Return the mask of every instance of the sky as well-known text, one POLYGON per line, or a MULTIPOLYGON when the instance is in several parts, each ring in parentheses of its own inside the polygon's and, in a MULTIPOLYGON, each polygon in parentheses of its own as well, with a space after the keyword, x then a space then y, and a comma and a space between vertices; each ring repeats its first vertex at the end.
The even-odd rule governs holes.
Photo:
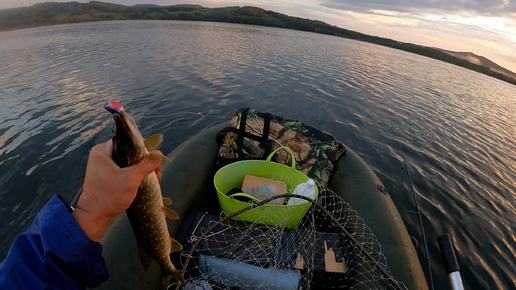
MULTIPOLYGON (((298 17, 320 20, 339 27, 363 33, 421 45, 440 48, 453 51, 470 52, 486 57, 498 64, 516 73, 516 0, 328 0, 259 0, 255 1, 237 0, 102 0, 106 2, 128 5, 143 4, 172 5, 177 4, 197 4, 207 7, 240 6, 250 5, 298 17)), ((40 0, 0 0, 0 9, 28 6, 40 2, 47 2, 40 0)), ((72 0, 51 0, 55 2, 67 2, 72 0)), ((89 2, 83 0, 77 2, 89 2)))

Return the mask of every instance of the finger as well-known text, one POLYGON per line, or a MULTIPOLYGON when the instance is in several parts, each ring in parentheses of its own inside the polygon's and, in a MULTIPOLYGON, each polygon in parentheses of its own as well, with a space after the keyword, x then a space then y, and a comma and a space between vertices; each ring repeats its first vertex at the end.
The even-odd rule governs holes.
POLYGON ((99 144, 93 147, 90 153, 88 161, 88 166, 90 166, 90 162, 92 164, 97 164, 97 170, 110 171, 112 172, 121 169, 115 162, 112 157, 112 142, 111 140, 104 143, 99 144))
POLYGON ((101 154, 109 157, 112 158, 113 144, 111 139, 103 143, 98 144, 92 148, 92 152, 96 154, 101 154))
POLYGON ((141 182, 148 174, 159 169, 161 165, 161 160, 154 159, 147 157, 145 157, 136 164, 135 165, 124 168, 133 178, 136 178, 136 180, 141 182))
POLYGON ((156 174, 158 178, 159 183, 160 182, 162 178, 161 169, 161 162, 159 166, 154 172, 156 173, 156 174))
POLYGON ((112 158, 113 150, 113 143, 112 139, 110 139, 106 142, 99 145, 102 145, 102 153, 111 158, 112 158))

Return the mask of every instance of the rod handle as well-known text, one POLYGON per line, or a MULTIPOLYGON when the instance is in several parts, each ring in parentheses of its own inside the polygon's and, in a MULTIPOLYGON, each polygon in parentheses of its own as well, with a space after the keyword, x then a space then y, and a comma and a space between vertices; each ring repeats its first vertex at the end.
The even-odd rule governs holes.
POLYGON ((458 263, 456 257, 452 240, 450 234, 444 234, 440 236, 437 239, 440 249, 443 261, 445 264, 447 274, 460 271, 458 263))

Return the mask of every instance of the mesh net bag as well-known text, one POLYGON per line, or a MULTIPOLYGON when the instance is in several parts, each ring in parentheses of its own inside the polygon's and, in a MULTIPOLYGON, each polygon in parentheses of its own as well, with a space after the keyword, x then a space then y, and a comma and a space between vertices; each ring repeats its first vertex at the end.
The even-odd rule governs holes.
MULTIPOLYGON (((314 201, 306 198, 306 202, 313 202, 297 229, 286 228, 279 224, 273 226, 233 219, 239 212, 229 215, 211 215, 207 213, 197 213, 181 255, 184 276, 187 281, 184 285, 173 284, 167 289, 407 289, 404 285, 394 280, 388 270, 386 258, 382 253, 380 244, 375 236, 358 215, 343 199, 329 189, 319 186, 319 197, 314 201)), ((241 211, 266 204, 266 200, 241 211)), ((276 196, 269 199, 284 198, 286 196, 276 196)))

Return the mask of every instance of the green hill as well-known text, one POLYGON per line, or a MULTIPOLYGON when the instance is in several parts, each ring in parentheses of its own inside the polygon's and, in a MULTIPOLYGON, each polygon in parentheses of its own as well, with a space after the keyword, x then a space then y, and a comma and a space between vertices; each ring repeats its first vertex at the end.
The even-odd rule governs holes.
POLYGON ((516 85, 516 80, 502 73, 492 70, 488 67, 470 62, 466 59, 454 56, 439 49, 368 35, 330 25, 321 21, 299 18, 255 7, 241 7, 207 8, 197 5, 175 5, 169 6, 143 5, 127 6, 95 1, 87 3, 70 2, 64 3, 46 3, 38 4, 28 7, 0 10, 0 30, 10 30, 37 26, 72 23, 113 20, 180 20, 203 21, 225 22, 258 25, 298 30, 325 34, 368 42, 390 47, 414 53, 447 62, 491 76, 516 85))

